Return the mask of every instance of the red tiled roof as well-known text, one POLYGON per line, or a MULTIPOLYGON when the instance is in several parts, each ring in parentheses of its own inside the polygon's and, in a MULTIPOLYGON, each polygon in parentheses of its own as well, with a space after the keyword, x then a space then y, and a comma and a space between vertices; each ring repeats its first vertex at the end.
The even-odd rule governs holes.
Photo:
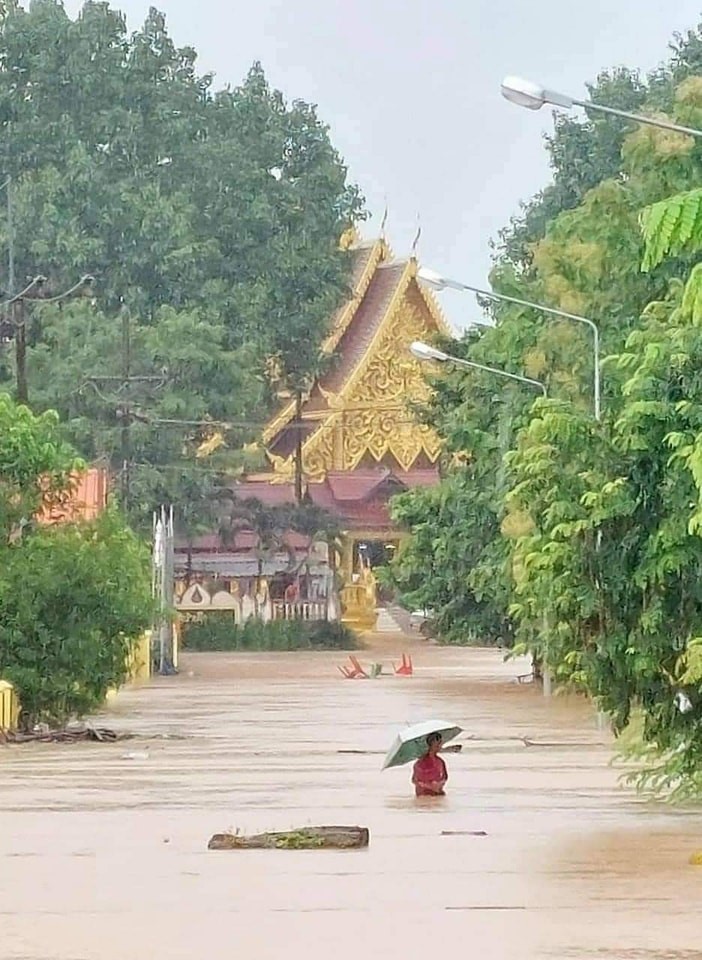
POLYGON ((405 472, 398 471, 394 474, 396 478, 409 488, 423 487, 432 486, 438 483, 440 478, 438 467, 412 470, 405 472))
POLYGON ((352 472, 346 471, 334 472, 330 471, 327 475, 326 482, 335 501, 340 502, 364 500, 371 494, 383 483, 391 477, 391 473, 386 467, 378 470, 357 470, 352 472))
MULTIPOLYGON (((397 482, 408 488, 433 485, 439 481, 438 468, 426 468, 407 471, 391 470, 386 467, 379 466, 375 468, 357 469, 351 471, 330 471, 323 483, 308 484, 308 494, 311 500, 321 506, 325 505, 329 510, 335 505, 366 500, 379 486, 387 481, 397 482)), ((230 488, 238 500, 256 499, 267 506, 275 506, 295 503, 294 485, 289 483, 274 484, 261 480, 235 483, 230 488)))
POLYGON ((406 261, 388 264, 381 264, 377 269, 362 301, 355 314, 353 320, 341 338, 335 351, 338 356, 338 363, 329 372, 322 377, 321 384, 326 391, 337 392, 343 386, 364 355, 380 326, 407 266, 406 261))
MULTIPOLYGON (((368 530, 386 530, 392 526, 387 505, 393 491, 382 488, 387 485, 398 489, 428 486, 438 482, 438 469, 419 469, 406 472, 394 471, 380 466, 376 469, 330 472, 324 483, 310 484, 307 489, 310 500, 349 526, 361 525, 368 530)), ((232 553, 252 551, 257 546, 258 538, 254 531, 244 529, 236 532, 231 540, 224 542, 218 532, 196 538, 190 547, 194 553, 232 553)), ((294 503, 294 487, 290 484, 271 484, 264 481, 235 484, 233 488, 241 499, 253 497, 269 505, 294 503)), ((285 543, 299 554, 308 548, 310 539, 293 531, 286 531, 285 543)), ((187 543, 179 540, 177 547, 180 553, 186 551, 187 543)))
POLYGON ((231 484, 230 490, 237 500, 242 501, 255 499, 267 506, 275 506, 293 503, 295 499, 294 486, 286 483, 276 484, 260 481, 247 481, 231 484))
POLYGON ((352 260, 352 267, 350 287, 355 294, 376 246, 377 241, 369 241, 356 247, 351 250, 352 260))

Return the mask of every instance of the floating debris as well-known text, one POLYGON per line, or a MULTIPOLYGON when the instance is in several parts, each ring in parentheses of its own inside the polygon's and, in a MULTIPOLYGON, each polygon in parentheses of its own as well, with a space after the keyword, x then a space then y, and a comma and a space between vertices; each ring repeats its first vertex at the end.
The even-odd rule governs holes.
POLYGON ((0 743, 13 744, 20 744, 33 742, 56 743, 101 742, 114 742, 122 740, 132 739, 132 735, 128 733, 119 733, 107 728, 87 726, 57 730, 53 730, 43 727, 28 732, 10 731, 0 731, 0 743))
POLYGON ((235 833, 215 834, 208 843, 208 850, 255 849, 279 849, 300 850, 323 849, 356 849, 369 847, 369 828, 354 826, 322 826, 320 827, 308 827, 282 832, 269 832, 248 836, 235 833))

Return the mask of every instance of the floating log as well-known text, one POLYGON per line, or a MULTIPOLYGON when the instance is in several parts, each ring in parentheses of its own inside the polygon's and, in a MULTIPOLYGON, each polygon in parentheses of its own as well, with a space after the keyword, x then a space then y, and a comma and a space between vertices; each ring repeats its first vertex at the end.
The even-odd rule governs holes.
POLYGON ((282 832, 269 832, 249 836, 227 833, 213 835, 208 844, 208 850, 255 849, 286 849, 299 850, 322 849, 356 849, 369 847, 369 828, 354 826, 322 826, 320 827, 308 827, 282 832))

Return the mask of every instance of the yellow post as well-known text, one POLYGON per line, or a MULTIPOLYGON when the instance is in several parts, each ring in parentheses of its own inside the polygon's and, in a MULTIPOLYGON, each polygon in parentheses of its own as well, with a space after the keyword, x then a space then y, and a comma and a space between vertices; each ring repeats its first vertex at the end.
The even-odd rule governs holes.
MULTIPOLYGON (((151 631, 147 630, 132 646, 126 660, 127 675, 125 680, 125 684, 147 681, 151 676, 151 631)), ((107 703, 113 701, 118 692, 116 688, 112 688, 107 692, 106 699, 107 703)))
POLYGON ((4 680, 0 680, 0 731, 10 732, 16 730, 19 717, 19 702, 16 693, 12 684, 4 680))
POLYGON ((146 631, 134 645, 128 661, 129 675, 129 681, 133 682, 149 680, 151 673, 151 631, 146 631))
POLYGON ((181 642, 181 637, 182 625, 180 619, 175 619, 173 626, 172 655, 173 659, 173 666, 177 671, 179 663, 179 653, 181 642))

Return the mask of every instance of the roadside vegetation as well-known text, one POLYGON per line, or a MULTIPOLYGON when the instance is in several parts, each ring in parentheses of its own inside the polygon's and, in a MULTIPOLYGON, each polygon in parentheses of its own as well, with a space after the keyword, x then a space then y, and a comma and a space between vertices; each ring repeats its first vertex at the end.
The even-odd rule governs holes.
MULTIPOLYGON (((392 565, 392 578, 408 606, 436 610, 440 634, 449 641, 479 634, 490 643, 509 636, 516 652, 529 653, 562 684, 594 696, 619 734, 626 729, 633 756, 656 757, 656 776, 646 761, 640 784, 677 797, 700 796, 702 760, 702 319, 702 140, 607 117, 559 115, 547 140, 554 180, 509 224, 496 245, 492 283, 496 291, 591 318, 598 324, 602 341, 603 407, 601 423, 593 417, 593 340, 588 328, 505 303, 489 306, 496 327, 470 331, 449 349, 464 357, 539 379, 547 385, 548 400, 476 372, 449 372, 436 381, 435 401, 423 414, 447 441, 443 480, 438 488, 408 492, 395 500, 394 515, 412 534, 392 565)), ((661 114, 702 129, 702 31, 675 39, 667 62, 648 76, 625 69, 602 73, 590 87, 591 99, 633 112, 661 114)))
MULTIPOLYGON (((271 88, 261 66, 254 62, 238 86, 217 88, 213 76, 199 71, 193 47, 175 47, 162 14, 151 8, 141 29, 129 32, 123 15, 106 3, 87 2, 73 19, 59 0, 35 0, 25 8, 16 2, 0 3, 0 83, 3 197, 0 206, 0 249, 11 252, 0 292, 0 534, 0 675, 15 684, 22 703, 22 725, 62 724, 99 706, 107 690, 123 682, 130 644, 151 621, 149 554, 141 534, 149 534, 153 508, 173 502, 178 529, 187 539, 216 526, 231 498, 226 481, 263 457, 253 442, 280 398, 301 395, 324 362, 320 349, 329 317, 346 296, 350 259, 339 238, 364 215, 362 201, 313 106, 271 88), (73 472, 96 460, 109 466, 115 478, 113 507, 95 523, 43 527, 35 520, 44 498, 66 496, 73 472), (34 277, 47 278, 38 294, 47 301, 88 274, 94 279, 66 301, 7 303, 34 277)), ((265 638, 249 625, 232 642, 288 649, 351 645, 342 629, 303 629, 298 637, 278 626, 265 638)), ((263 551, 273 548, 280 518, 256 516, 263 551)), ((315 526, 321 518, 298 509, 297 523, 315 526)))
POLYGON ((60 505, 70 491, 72 474, 84 466, 62 439, 57 416, 51 413, 36 415, 0 393, 0 677, 14 684, 21 704, 20 727, 30 729, 39 722, 58 727, 101 706, 109 689, 118 686, 126 679, 128 658, 133 644, 151 621, 149 551, 112 508, 94 522, 45 525, 36 519, 49 505, 60 505))

